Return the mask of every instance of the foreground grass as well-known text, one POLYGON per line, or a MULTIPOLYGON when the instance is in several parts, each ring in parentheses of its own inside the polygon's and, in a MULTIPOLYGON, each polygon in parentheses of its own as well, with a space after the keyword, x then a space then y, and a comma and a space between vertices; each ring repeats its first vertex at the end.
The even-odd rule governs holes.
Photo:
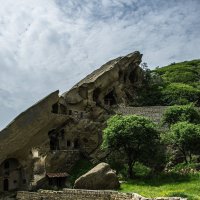
POLYGON ((139 194, 145 197, 153 198, 154 197, 165 197, 176 196, 188 198, 188 200, 200 200, 200 174, 183 176, 184 175, 170 174, 164 174, 166 175, 161 175, 147 178, 131 180, 126 183, 122 183, 120 191, 125 192, 134 192, 139 194))

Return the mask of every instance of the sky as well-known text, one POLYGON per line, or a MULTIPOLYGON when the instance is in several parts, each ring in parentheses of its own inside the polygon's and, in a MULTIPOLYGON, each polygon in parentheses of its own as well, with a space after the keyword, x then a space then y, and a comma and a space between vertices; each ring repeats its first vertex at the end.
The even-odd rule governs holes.
POLYGON ((200 0, 0 0, 0 115, 0 129, 4 128, 13 118, 39 100, 55 90, 59 89, 61 94, 69 89, 77 82, 109 60, 139 50, 143 55, 143 62, 146 62, 150 68, 167 65, 173 62, 176 62, 200 58, 200 0))

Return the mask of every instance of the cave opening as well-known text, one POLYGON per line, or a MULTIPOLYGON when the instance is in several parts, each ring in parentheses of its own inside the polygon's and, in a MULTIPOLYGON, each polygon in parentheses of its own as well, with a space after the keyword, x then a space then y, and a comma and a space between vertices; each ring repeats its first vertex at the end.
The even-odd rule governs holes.
POLYGON ((110 106, 118 104, 117 103, 114 90, 113 90, 107 94, 104 98, 104 104, 110 106))
POLYGON ((52 105, 52 113, 56 113, 57 115, 58 111, 58 103, 56 103, 52 105))
POLYGON ((14 191, 18 189, 23 185, 22 180, 25 179, 25 175, 22 167, 18 160, 14 158, 8 158, 10 159, 6 159, 0 166, 0 175, 1 179, 0 181, 0 185, 2 185, 2 188, 1 186, 0 191, 14 191))
POLYGON ((138 78, 136 70, 134 70, 130 72, 129 77, 129 81, 132 83, 134 83, 138 81, 138 78))
POLYGON ((9 180, 8 179, 4 179, 3 185, 3 189, 4 191, 8 191, 9 189, 9 180))
POLYGON ((80 146, 79 141, 80 140, 76 139, 74 141, 74 149, 78 149, 80 146))
POLYGON ((49 134, 50 146, 50 150, 59 150, 60 149, 59 146, 59 139, 58 134, 54 128, 53 130, 49 131, 48 136, 49 134))
POLYGON ((69 140, 67 140, 67 146, 68 148, 71 147, 71 141, 69 140))
POLYGON ((99 101, 99 97, 101 90, 100 88, 96 88, 93 92, 93 101, 98 102, 99 101))
POLYGON ((66 114, 66 107, 62 104, 60 104, 60 114, 66 114))
POLYGON ((8 159, 7 161, 5 161, 4 165, 4 169, 9 169, 10 164, 9 163, 8 159))

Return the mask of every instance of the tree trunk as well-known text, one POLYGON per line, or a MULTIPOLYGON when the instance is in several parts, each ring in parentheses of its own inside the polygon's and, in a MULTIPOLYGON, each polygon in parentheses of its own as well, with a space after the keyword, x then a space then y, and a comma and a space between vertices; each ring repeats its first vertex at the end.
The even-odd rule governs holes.
POLYGON ((185 163, 188 164, 187 155, 183 148, 179 148, 179 149, 183 155, 184 157, 185 163))
POLYGON ((188 164, 187 156, 185 152, 183 151, 182 151, 184 158, 186 164, 188 164))
POLYGON ((184 159, 186 164, 188 164, 187 156, 185 155, 184 154, 184 159))
POLYGON ((134 176, 133 171, 133 162, 129 160, 128 163, 128 175, 131 180, 134 176))
POLYGON ((190 159, 189 161, 191 164, 192 160, 192 155, 190 151, 189 153, 189 159, 190 159))

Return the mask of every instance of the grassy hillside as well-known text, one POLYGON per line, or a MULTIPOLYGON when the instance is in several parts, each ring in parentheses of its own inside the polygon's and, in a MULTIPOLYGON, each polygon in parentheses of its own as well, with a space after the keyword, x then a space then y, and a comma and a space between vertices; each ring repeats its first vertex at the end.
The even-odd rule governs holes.
POLYGON ((186 83, 190 85, 192 85, 196 82, 200 82, 200 60, 193 60, 191 61, 187 61, 179 63, 173 63, 167 66, 161 68, 157 68, 157 69, 153 71, 156 72, 160 75, 161 75, 164 80, 168 82, 175 83, 186 83))
POLYGON ((132 104, 135 106, 142 106, 151 105, 149 106, 158 105, 172 105, 177 104, 181 105, 186 104, 190 102, 194 102, 198 106, 200 106, 200 60, 193 60, 191 61, 187 61, 179 63, 173 63, 167 66, 161 68, 157 68, 154 70, 145 70, 145 78, 143 84, 138 88, 137 93, 137 98, 132 104))

